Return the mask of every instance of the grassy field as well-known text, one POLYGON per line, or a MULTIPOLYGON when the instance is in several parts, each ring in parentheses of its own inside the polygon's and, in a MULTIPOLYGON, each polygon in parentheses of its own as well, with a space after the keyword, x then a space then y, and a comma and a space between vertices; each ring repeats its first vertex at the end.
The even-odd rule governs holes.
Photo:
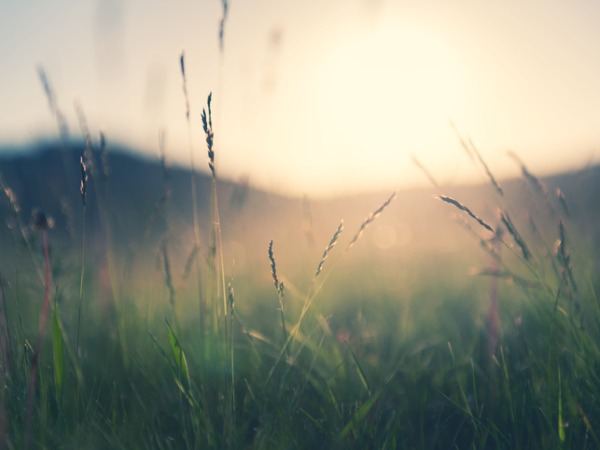
POLYGON ((134 163, 110 165, 105 145, 92 143, 38 166, 26 162, 4 174, 0 308, 0 440, 2 448, 158 448, 261 448, 493 449, 600 448, 600 318, 593 237, 585 234, 596 212, 583 210, 522 167, 523 180, 507 192, 483 165, 489 184, 479 188, 487 195, 473 198, 474 188, 423 202, 424 193, 388 194, 333 204, 284 199, 216 181, 209 103, 203 118, 212 178, 155 166, 160 178, 141 176, 134 163), (394 245, 384 246, 388 230, 394 230, 394 245), (53 213, 29 210, 37 201, 53 213), (405 222, 419 219, 408 234, 405 222), (335 214, 345 208, 346 222, 335 214), (400 245, 404 233, 413 237, 400 245))

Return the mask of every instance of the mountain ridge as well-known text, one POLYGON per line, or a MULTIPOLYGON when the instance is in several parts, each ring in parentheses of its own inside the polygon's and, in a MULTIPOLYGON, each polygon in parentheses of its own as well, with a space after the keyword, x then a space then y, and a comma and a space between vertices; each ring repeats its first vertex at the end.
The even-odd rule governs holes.
MULTIPOLYGON (((430 253, 459 252, 469 244, 469 233, 464 232, 462 220, 478 232, 486 233, 454 207, 436 199, 436 195, 443 194, 457 200, 495 227, 500 222, 498 210, 511 207, 513 219, 525 227, 531 215, 550 206, 558 212, 562 207, 555 190, 560 187, 570 211, 559 212, 576 225, 576 233, 590 236, 590 246, 597 262, 600 251, 599 230, 600 212, 596 205, 600 190, 600 167, 596 166, 575 173, 567 173, 541 179, 546 192, 536 192, 536 185, 526 178, 499 181, 505 191, 501 199, 490 184, 403 189, 368 232, 378 258, 395 251, 414 255, 423 249, 430 253)), ((240 261, 254 254, 262 258, 268 242, 274 240, 292 255, 313 255, 326 244, 342 218, 347 229, 345 237, 349 240, 369 215, 387 199, 392 192, 370 192, 331 199, 295 198, 255 189, 248 182, 218 181, 217 188, 223 234, 229 244, 240 250, 240 261)), ((175 236, 183 242, 189 241, 193 224, 190 169, 174 166, 163 166, 161 160, 141 157, 116 147, 108 151, 108 171, 104 176, 100 153, 94 152, 98 174, 89 180, 87 204, 88 226, 95 230, 102 229, 98 194, 104 195, 104 211, 111 218, 113 233, 120 247, 127 248, 133 242, 155 248, 166 235, 175 236)), ((55 220, 55 236, 73 239, 74 230, 80 229, 82 200, 79 190, 81 175, 79 160, 84 147, 77 145, 62 151, 57 143, 39 147, 37 151, 0 156, 0 171, 4 186, 10 189, 19 205, 21 220, 26 222, 34 209, 40 208, 55 220)), ((203 171, 196 174, 197 204, 201 230, 210 229, 211 177, 203 171)), ((0 201, 0 214, 4 228, 14 215, 7 194, 0 201)), ((551 235, 556 234, 557 219, 542 214, 551 235)), ((5 236, 4 246, 10 245, 5 236)))

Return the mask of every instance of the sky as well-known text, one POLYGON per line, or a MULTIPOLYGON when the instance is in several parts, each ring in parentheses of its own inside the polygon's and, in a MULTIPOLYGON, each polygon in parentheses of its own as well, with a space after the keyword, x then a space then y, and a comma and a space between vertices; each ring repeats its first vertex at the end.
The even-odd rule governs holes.
POLYGON ((415 156, 442 185, 483 180, 481 173, 461 148, 459 136, 472 141, 497 176, 514 176, 519 169, 506 153, 513 150, 538 176, 598 163, 600 143, 600 26, 600 3, 595 0, 506 0, 498 3, 475 0, 258 0, 230 1, 225 22, 222 51, 218 35, 223 9, 221 0, 53 0, 1 0, 0 5, 0 144, 25 144, 59 135, 37 72, 44 69, 73 138, 82 137, 74 104, 80 104, 94 138, 102 129, 111 145, 125 145, 150 157, 159 157, 159 133, 164 130, 167 159, 178 166, 193 163, 200 170, 208 171, 200 113, 212 91, 217 174, 230 179, 246 178, 256 187, 293 195, 325 196, 428 184, 426 177, 412 161, 415 156), (179 59, 185 51, 191 125, 188 130, 179 59))

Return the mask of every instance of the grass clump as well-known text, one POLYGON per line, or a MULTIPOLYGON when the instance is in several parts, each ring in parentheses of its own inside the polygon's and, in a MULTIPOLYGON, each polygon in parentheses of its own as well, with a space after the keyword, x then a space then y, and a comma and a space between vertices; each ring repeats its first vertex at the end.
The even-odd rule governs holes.
MULTIPOLYGON (((300 234, 310 231, 310 242, 322 242, 323 252, 315 253, 308 270, 289 270, 284 257, 301 252, 287 240, 277 240, 277 262, 273 239, 248 265, 259 265, 266 277, 249 280, 228 264, 227 249, 233 247, 227 226, 238 218, 229 210, 222 216, 212 115, 213 99, 210 93, 200 117, 208 155, 206 226, 202 226, 193 145, 190 139, 192 213, 187 222, 175 214, 163 143, 160 139, 164 188, 150 204, 133 243, 122 240, 113 200, 127 192, 113 192, 116 166, 109 173, 105 137, 95 146, 83 114, 79 113, 84 142, 74 162, 81 174, 70 181, 82 211, 78 232, 82 244, 61 246, 45 214, 35 214, 36 232, 25 227, 17 194, 0 178, 12 225, 9 229, 16 270, 0 283, 0 400, 0 437, 5 448, 369 448, 412 449, 481 448, 492 449, 599 448, 600 308, 588 259, 578 251, 577 209, 519 162, 535 208, 523 209, 511 203, 510 190, 500 185, 471 141, 462 144, 486 175, 495 196, 482 207, 446 194, 436 197, 458 212, 457 221, 484 251, 474 277, 456 276, 459 265, 474 256, 464 248, 462 260, 457 255, 411 256, 403 266, 370 257, 356 243, 375 227, 374 222, 394 208, 399 192, 392 193, 357 226, 358 232, 345 242, 344 220, 325 239, 315 236, 312 211, 298 227, 300 234), (277 303, 268 289, 270 277, 276 290, 277 303)), ((180 59, 188 126, 191 130, 184 55, 180 59)))

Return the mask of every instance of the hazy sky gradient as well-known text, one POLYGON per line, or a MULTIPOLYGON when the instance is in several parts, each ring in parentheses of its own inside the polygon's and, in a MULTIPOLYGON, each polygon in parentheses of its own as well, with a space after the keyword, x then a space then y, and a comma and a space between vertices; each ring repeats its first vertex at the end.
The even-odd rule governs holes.
POLYGON ((600 2, 593 0, 557 0, 485 2, 474 0, 440 1, 359 0, 231 1, 225 32, 224 54, 219 54, 217 34, 222 11, 219 0, 122 0, 55 0, 51 2, 7 0, 0 3, 0 143, 16 143, 57 135, 35 68, 43 65, 74 137, 80 135, 73 104, 75 97, 82 104, 92 131, 104 130, 110 141, 127 144, 150 155, 157 155, 159 129, 166 129, 168 158, 185 165, 190 160, 178 58, 185 49, 192 117, 192 139, 197 165, 205 168, 206 155, 199 114, 209 91, 213 91, 218 170, 231 179, 248 174, 251 184, 296 194, 327 195, 349 191, 406 186, 427 181, 410 160, 413 153, 440 181, 453 183, 481 178, 459 144, 450 122, 474 142, 488 163, 500 176, 518 172, 505 151, 514 150, 536 172, 542 174, 597 162, 600 143, 600 2))

